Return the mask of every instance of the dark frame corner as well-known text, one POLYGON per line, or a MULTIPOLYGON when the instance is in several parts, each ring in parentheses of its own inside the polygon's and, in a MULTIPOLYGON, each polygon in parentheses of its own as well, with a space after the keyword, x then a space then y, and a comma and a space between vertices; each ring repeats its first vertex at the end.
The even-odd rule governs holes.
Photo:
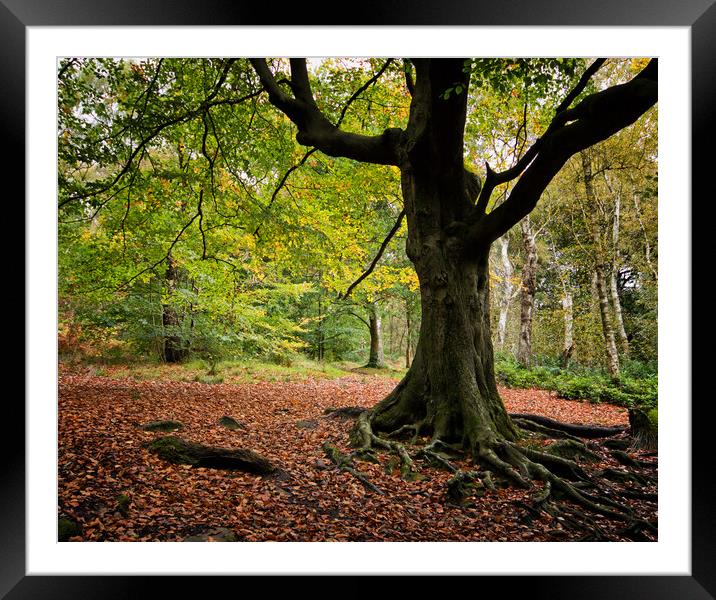
MULTIPOLYGON (((268 3, 215 0, 196 2, 189 0, 78 0, 52 1, 0 0, 0 43, 3 59, 0 63, 0 79, 4 88, 0 101, 4 142, 9 151, 3 164, 8 174, 25 171, 24 137, 25 109, 25 35, 27 26, 108 25, 559 25, 599 25, 690 26, 692 39, 692 196, 700 189, 707 202, 713 194, 713 183, 708 188, 707 175, 713 170, 714 108, 716 104, 716 0, 651 0, 604 0, 600 2, 569 3, 562 0, 517 0, 507 3, 484 3, 466 0, 387 0, 381 3, 356 3, 349 23, 336 18, 335 7, 321 0, 309 6, 296 3, 278 11, 268 3)), ((712 510, 713 451, 705 442, 712 436, 706 408, 709 398, 705 396, 692 404, 692 574, 688 576, 570 576, 488 577, 501 591, 524 592, 527 597, 598 599, 610 597, 635 599, 716 599, 716 572, 712 562, 716 552, 716 511, 712 510)), ((11 436, 2 436, 6 447, 0 467, 0 598, 126 598, 147 596, 153 581, 166 594, 180 586, 184 592, 201 585, 204 590, 222 578, 165 578, 130 576, 25 576, 25 446, 11 441, 11 436)), ((8 396, 5 405, 5 422, 24 422, 24 402, 8 396)), ((691 357, 697 362, 703 360, 694 352, 691 357)), ((335 584, 345 590, 345 580, 335 584)))

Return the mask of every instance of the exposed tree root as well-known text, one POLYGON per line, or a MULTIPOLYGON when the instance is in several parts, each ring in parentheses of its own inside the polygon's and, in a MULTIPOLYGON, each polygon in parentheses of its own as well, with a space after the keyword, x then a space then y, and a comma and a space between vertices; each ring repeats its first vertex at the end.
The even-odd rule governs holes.
POLYGON ((226 448, 202 445, 187 441, 175 436, 166 436, 157 438, 146 444, 148 450, 163 459, 174 464, 184 464, 199 467, 229 470, 239 470, 263 475, 276 474, 280 471, 267 459, 250 450, 239 448, 226 448))
POLYGON ((343 453, 335 446, 326 441, 322 446, 327 457, 341 470, 349 473, 355 477, 369 490, 384 496, 385 492, 376 486, 362 473, 356 470, 352 464, 352 456, 343 453))
MULTIPOLYGON (((446 470, 453 474, 447 484, 446 502, 459 506, 469 506, 471 496, 479 496, 498 485, 512 485, 526 489, 534 489, 537 484, 543 484, 529 503, 519 501, 517 505, 526 510, 526 518, 535 518, 544 513, 571 528, 590 532, 580 539, 589 540, 613 539, 615 532, 603 530, 591 515, 599 515, 626 523, 618 534, 629 539, 650 539, 644 534, 657 532, 654 525, 636 517, 627 502, 633 500, 655 501, 656 495, 627 488, 618 490, 613 483, 647 485, 654 482, 645 474, 606 468, 589 475, 581 464, 605 459, 597 452, 598 446, 590 448, 573 433, 578 432, 588 439, 623 433, 625 428, 608 428, 565 424, 546 418, 533 419, 533 415, 521 415, 516 424, 527 423, 533 437, 559 437, 558 441, 538 449, 527 444, 499 439, 490 435, 473 445, 472 456, 480 470, 462 470, 450 460, 463 456, 461 449, 436 438, 428 444, 409 453, 405 446, 394 439, 409 437, 411 445, 417 443, 422 427, 422 423, 403 425, 381 437, 372 430, 370 412, 361 412, 351 432, 351 442, 355 450, 349 455, 339 453, 335 447, 323 446, 331 460, 341 468, 357 477, 366 488, 383 494, 351 465, 354 458, 365 460, 374 459, 376 449, 395 455, 403 479, 409 479, 417 477, 416 459, 446 470)), ((641 470, 655 465, 634 459, 616 447, 608 454, 623 465, 641 470)))
POLYGON ((534 432, 540 434, 545 438, 560 439, 565 439, 575 441, 580 441, 580 438, 573 436, 566 432, 548 427, 527 419, 513 418, 513 423, 522 429, 534 432))
POLYGON ((627 427, 608 427, 584 425, 571 424, 558 421, 539 415, 519 413, 510 413, 511 418, 523 421, 529 421, 581 438, 591 438, 589 439, 608 437, 619 434, 627 430, 627 427))

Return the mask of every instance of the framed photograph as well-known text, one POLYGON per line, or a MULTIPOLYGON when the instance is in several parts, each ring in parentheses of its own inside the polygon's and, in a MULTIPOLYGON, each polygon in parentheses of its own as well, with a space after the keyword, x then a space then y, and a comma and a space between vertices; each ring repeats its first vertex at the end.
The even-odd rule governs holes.
MULTIPOLYGON (((1 472, 0 598, 130 597, 155 584, 165 591, 188 587, 178 575, 215 576, 199 585, 212 585, 222 575, 481 575, 496 586, 537 597, 580 598, 716 598, 716 579, 712 567, 716 526, 711 503, 712 452, 707 445, 708 403, 692 399, 691 319, 692 315, 692 196, 705 188, 713 129, 716 17, 713 0, 648 3, 612 0, 600 4, 520 1, 507 4, 392 2, 381 5, 355 5, 349 24, 340 21, 335 5, 294 6, 288 9, 219 1, 71 2, 63 6, 47 1, 0 0, 3 93, 0 98, 6 144, 6 174, 25 172, 24 209, 26 239, 25 338, 26 342, 25 397, 22 402, 10 395, 6 405, 6 428, 25 432, 25 445, 4 436, 5 452, 1 472), (58 70, 71 57, 256 57, 643 57, 658 59, 658 247, 659 253, 658 392, 662 399, 659 421, 658 540, 632 542, 465 542, 283 541, 276 543, 249 540, 231 544, 57 540, 58 492, 58 209, 58 70)), ((254 67, 272 101, 293 123, 306 122, 294 104, 282 103, 281 87, 264 63, 254 67)), ((365 156, 368 151, 362 141, 342 156, 365 156)), ((309 131, 307 147, 324 143, 320 135, 309 131)), ((203 151, 206 156, 209 125, 205 120, 203 151)), ((201 195, 195 221, 202 229, 201 195)), ((395 164, 378 152, 376 162, 395 164)), ((290 87, 297 96, 303 93, 294 82, 290 87)), ((460 95, 457 83, 449 90, 460 95)))

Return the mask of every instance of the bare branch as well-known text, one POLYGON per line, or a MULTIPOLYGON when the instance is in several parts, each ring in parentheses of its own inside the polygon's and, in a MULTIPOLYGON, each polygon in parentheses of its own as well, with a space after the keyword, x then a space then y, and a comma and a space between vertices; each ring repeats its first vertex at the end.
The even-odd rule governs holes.
POLYGON ((355 100, 372 85, 379 79, 391 63, 393 59, 387 59, 383 65, 376 74, 367 81, 359 88, 355 91, 344 106, 336 123, 336 126, 340 126, 346 114, 348 109, 355 100))
POLYGON ((400 228, 403 219, 405 215, 405 210, 402 210, 399 215, 393 227, 383 241, 375 257, 367 269, 362 273, 360 277, 349 286, 345 293, 339 295, 338 299, 341 300, 347 298, 351 293, 364 279, 370 275, 381 258, 386 248, 391 240, 400 228))

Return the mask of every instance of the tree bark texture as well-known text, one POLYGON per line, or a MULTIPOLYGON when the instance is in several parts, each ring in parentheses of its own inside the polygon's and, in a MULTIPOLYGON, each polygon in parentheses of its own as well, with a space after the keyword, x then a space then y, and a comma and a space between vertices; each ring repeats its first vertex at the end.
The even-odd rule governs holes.
POLYGON ((615 193, 612 238, 612 245, 613 249, 612 256, 613 261, 610 279, 610 292, 614 314, 615 324, 619 340, 620 348, 624 356, 628 356, 629 352, 629 343, 624 324, 620 298, 618 293, 617 276, 620 255, 619 250, 620 217, 621 207, 621 193, 615 193))
POLYGON ((523 247, 525 259, 521 275, 521 300, 520 333, 517 356, 518 362, 527 369, 531 366, 531 356, 532 352, 531 339, 534 306, 536 283, 537 253, 534 235, 528 215, 522 220, 520 225, 522 234, 523 247))
POLYGON ((369 360, 365 367, 374 368, 384 368, 385 366, 382 331, 382 323, 379 308, 376 302, 371 302, 368 304, 369 320, 370 342, 370 347, 369 360))
POLYGON ((171 300, 176 292, 178 282, 179 272, 175 261, 170 254, 167 258, 167 267, 165 277, 168 301, 162 304, 162 323, 164 332, 162 342, 162 361, 169 363, 176 363, 180 362, 186 358, 188 350, 182 342, 182 338, 179 334, 179 329, 181 325, 181 318, 175 307, 171 304, 171 300))
POLYGON ((513 274, 513 268, 509 256, 509 237, 505 235, 500 238, 500 250, 502 270, 502 281, 499 305, 499 314, 497 336, 497 344, 498 350, 504 350, 507 333, 507 323, 511 301, 514 291, 514 285, 512 280, 513 274))

